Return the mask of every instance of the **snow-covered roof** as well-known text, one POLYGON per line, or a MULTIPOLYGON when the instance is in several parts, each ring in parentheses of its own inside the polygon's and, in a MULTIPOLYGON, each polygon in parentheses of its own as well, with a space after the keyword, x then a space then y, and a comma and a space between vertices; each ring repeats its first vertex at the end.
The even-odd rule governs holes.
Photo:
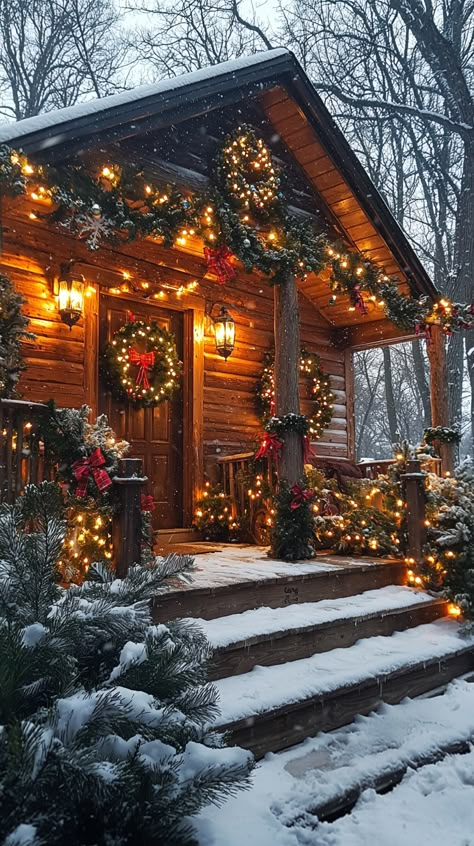
MULTIPOLYGON (((64 124, 84 118, 102 115, 108 111, 132 104, 136 105, 149 99, 193 85, 199 85, 207 81, 248 68, 252 68, 279 57, 288 57, 292 55, 286 48, 277 48, 272 50, 254 54, 207 67, 175 77, 144 85, 106 97, 92 100, 61 109, 48 112, 13 123, 0 126, 0 143, 19 142, 25 136, 51 129, 57 130, 64 124)), ((49 143, 57 143, 57 137, 49 143)))

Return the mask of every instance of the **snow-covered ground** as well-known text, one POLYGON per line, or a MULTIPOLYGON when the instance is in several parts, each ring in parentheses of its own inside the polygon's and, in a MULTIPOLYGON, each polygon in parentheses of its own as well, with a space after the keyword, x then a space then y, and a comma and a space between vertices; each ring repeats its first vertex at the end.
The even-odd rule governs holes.
POLYGON ((474 846, 474 752, 464 755, 450 755, 435 764, 428 764, 415 771, 409 767, 428 760, 439 751, 458 741, 474 741, 474 684, 458 680, 450 685, 443 696, 407 700, 396 706, 383 706, 369 717, 358 717, 351 726, 318 736, 282 753, 268 755, 256 770, 253 789, 228 801, 222 808, 208 807, 198 818, 200 846, 343 846, 423 846, 474 846), (318 822, 314 812, 317 807, 354 788, 361 791, 360 799, 351 814, 330 823, 318 822), (377 795, 371 787, 375 779, 402 766, 409 768, 401 783, 386 795, 377 795))

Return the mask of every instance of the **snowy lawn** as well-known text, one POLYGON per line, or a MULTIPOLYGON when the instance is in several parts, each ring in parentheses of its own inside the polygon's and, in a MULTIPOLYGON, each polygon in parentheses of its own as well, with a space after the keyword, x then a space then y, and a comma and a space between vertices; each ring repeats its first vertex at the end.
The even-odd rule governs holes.
POLYGON ((197 818, 201 846, 320 846, 365 846, 372 843, 382 846, 439 846, 474 846, 474 754, 449 756, 437 764, 424 766, 416 772, 409 770, 400 785, 383 797, 370 789, 373 779, 402 765, 428 758, 442 747, 461 740, 474 740, 474 685, 462 680, 451 683, 444 696, 407 700, 396 706, 383 706, 369 717, 358 717, 351 726, 310 739, 298 746, 276 755, 268 755, 255 772, 253 789, 230 800, 221 809, 209 807, 197 818), (318 823, 311 810, 354 787, 365 789, 353 813, 332 823, 318 823))

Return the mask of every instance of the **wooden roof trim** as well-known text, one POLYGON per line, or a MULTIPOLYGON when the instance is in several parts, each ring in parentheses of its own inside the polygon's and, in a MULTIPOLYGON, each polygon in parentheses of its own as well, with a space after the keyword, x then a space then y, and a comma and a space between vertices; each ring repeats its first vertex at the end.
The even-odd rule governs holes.
MULTIPOLYGON (((276 108, 288 99, 293 100, 296 107, 296 117, 292 106, 288 103, 288 114, 300 124, 294 131, 302 133, 305 123, 309 124, 327 154, 334 162, 337 170, 345 176, 342 181, 330 171, 325 173, 320 193, 328 205, 355 198, 380 235, 381 243, 388 245, 396 261, 406 275, 414 292, 437 296, 437 292, 410 244, 293 54, 283 48, 237 62, 231 62, 193 75, 179 83, 158 86, 155 93, 120 100, 120 95, 114 96, 104 109, 85 114, 83 108, 71 109, 71 119, 45 122, 42 116, 25 121, 25 132, 10 133, 9 144, 18 144, 29 154, 40 151, 44 161, 72 156, 77 151, 180 122, 249 97, 260 97, 263 89, 283 88, 287 93, 286 98, 281 99, 281 92, 272 92, 268 108, 276 108)), ((315 158, 321 151, 315 147, 315 158)), ((359 249, 368 248, 357 243, 359 249)))
POLYGON ((294 57, 295 66, 300 70, 288 79, 287 88, 306 115, 320 141, 337 166, 344 174, 351 190, 390 248, 397 262, 409 280, 414 293, 436 297, 438 293, 429 276, 408 240, 345 138, 298 62, 294 57))

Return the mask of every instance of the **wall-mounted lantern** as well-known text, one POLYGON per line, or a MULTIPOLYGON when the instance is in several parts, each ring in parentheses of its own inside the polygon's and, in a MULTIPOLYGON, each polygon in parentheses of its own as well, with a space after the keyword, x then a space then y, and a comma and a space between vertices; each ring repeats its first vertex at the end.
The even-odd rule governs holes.
POLYGON ((214 320, 215 343, 217 353, 226 360, 230 356, 234 349, 235 343, 235 321, 224 306, 222 306, 218 315, 214 320))
POLYGON ((68 264, 61 266, 60 273, 57 285, 58 303, 59 314, 62 321, 71 328, 75 325, 82 316, 84 311, 85 279, 81 274, 74 271, 73 266, 73 261, 68 264))

